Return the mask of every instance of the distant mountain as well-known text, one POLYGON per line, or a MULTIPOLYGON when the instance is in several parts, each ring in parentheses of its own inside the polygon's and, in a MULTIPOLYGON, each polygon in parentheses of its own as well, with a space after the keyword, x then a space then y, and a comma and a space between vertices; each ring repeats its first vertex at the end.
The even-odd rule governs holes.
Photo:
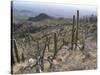
POLYGON ((34 22, 43 20, 47 19, 51 19, 53 17, 46 15, 48 14, 42 13, 41 13, 35 17, 31 17, 27 20, 30 21, 36 21, 34 22))
POLYGON ((22 10, 19 12, 26 13, 34 13, 32 11, 28 10, 22 10))
POLYGON ((33 11, 27 10, 19 10, 21 9, 17 10, 19 9, 14 9, 13 12, 13 20, 14 22, 18 22, 21 21, 26 20, 30 17, 33 16, 34 17, 40 13, 38 13, 33 11))

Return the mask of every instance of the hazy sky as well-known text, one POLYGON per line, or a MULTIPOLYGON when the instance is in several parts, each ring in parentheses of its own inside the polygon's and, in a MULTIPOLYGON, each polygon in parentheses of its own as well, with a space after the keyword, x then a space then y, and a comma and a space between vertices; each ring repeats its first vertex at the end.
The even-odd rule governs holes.
POLYGON ((72 15, 76 14, 76 10, 80 10, 80 14, 81 16, 86 15, 97 14, 97 10, 96 6, 82 5, 77 5, 63 4, 53 3, 41 2, 27 1, 14 1, 13 3, 13 7, 17 9, 21 9, 22 11, 22 9, 26 10, 30 10, 34 12, 37 12, 46 13, 52 16, 65 17, 72 17, 72 15))

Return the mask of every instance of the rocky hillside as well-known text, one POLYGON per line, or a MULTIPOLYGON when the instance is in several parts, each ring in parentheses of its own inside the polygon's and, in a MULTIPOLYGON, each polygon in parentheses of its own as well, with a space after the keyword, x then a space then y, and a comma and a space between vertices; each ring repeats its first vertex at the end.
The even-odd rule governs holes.
POLYGON ((39 21, 47 19, 51 19, 51 17, 46 14, 42 13, 36 16, 37 17, 32 17, 28 18, 28 21, 39 21))

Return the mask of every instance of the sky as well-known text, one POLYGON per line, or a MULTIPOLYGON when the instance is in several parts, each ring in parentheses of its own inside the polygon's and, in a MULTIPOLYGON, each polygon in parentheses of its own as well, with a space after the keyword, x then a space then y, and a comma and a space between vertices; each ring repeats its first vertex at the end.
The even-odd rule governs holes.
POLYGON ((97 7, 96 6, 84 5, 76 5, 68 4, 54 3, 41 2, 31 1, 13 1, 13 7, 14 9, 25 10, 30 10, 34 12, 46 13, 47 14, 52 16, 63 17, 67 18, 72 17, 75 13, 76 15, 76 10, 79 10, 80 12, 80 16, 89 15, 93 14, 97 14, 97 7))

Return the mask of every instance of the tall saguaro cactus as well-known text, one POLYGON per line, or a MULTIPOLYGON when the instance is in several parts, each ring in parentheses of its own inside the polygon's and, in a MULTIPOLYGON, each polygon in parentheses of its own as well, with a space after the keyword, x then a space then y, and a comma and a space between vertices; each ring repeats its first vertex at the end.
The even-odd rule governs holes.
POLYGON ((50 70, 52 67, 52 63, 56 56, 57 52, 57 35, 58 34, 54 33, 54 54, 51 60, 50 66, 50 70))
POLYGON ((55 49, 53 59, 55 58, 57 51, 57 35, 58 34, 54 33, 54 51, 55 49))
POLYGON ((76 38, 75 42, 76 40, 75 44, 76 42, 75 48, 77 48, 77 45, 78 35, 79 23, 79 10, 77 10, 77 21, 76 32, 76 38))
POLYGON ((16 43, 16 40, 14 40, 14 47, 16 58, 16 59, 19 64, 20 60, 19 55, 18 56, 18 51, 16 43))
POLYGON ((72 31, 72 43, 71 41, 72 45, 71 49, 73 50, 74 40, 74 33, 75 29, 74 31, 75 21, 75 15, 73 15, 73 20, 72 31))
POLYGON ((49 48, 50 42, 50 37, 48 37, 48 44, 47 42, 48 52, 50 48, 50 46, 49 48))
POLYGON ((42 52, 41 61, 41 66, 43 67, 41 67, 43 72, 44 68, 44 57, 47 44, 47 40, 48 40, 46 36, 46 39, 44 43, 44 47, 42 52))
POLYGON ((36 64, 37 64, 36 68, 36 72, 40 73, 42 71, 41 60, 41 52, 39 44, 39 41, 37 41, 37 58, 36 56, 37 61, 36 64))

